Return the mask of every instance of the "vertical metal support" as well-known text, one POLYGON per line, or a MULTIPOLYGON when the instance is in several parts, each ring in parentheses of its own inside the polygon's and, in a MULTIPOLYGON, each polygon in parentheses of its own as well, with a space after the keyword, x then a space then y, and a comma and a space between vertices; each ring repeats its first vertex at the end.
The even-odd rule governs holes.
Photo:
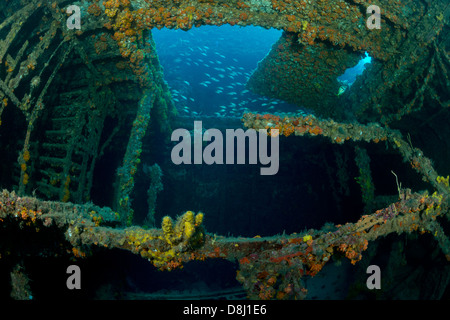
POLYGON ((123 165, 117 169, 118 182, 116 194, 116 207, 120 215, 121 223, 124 225, 131 225, 133 217, 133 210, 131 207, 131 201, 130 196, 134 187, 134 176, 137 170, 137 167, 140 162, 140 155, 142 151, 142 141, 145 135, 150 119, 150 112, 154 103, 155 95, 148 88, 144 93, 139 103, 137 113, 131 131, 123 161, 123 165))

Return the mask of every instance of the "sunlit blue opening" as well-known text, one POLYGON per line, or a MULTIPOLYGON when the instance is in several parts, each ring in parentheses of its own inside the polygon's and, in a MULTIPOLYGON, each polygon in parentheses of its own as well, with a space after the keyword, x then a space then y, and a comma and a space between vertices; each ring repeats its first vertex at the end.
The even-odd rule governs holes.
POLYGON ((345 71, 343 75, 340 76, 336 79, 342 83, 347 84, 349 87, 353 84, 356 79, 356 77, 362 74, 366 67, 366 64, 370 64, 372 59, 366 51, 365 53, 365 57, 361 59, 355 67, 349 68, 345 71))
POLYGON ((215 26, 204 26, 186 31, 170 29, 152 30, 160 62, 164 69, 164 76, 170 88, 175 105, 181 115, 193 116, 204 115, 214 115, 220 117, 240 117, 243 113, 252 111, 265 112, 273 112, 284 107, 290 110, 297 110, 298 106, 292 106, 279 99, 272 99, 252 93, 244 87, 247 81, 257 66, 258 62, 264 58, 282 34, 281 30, 250 26, 243 27, 224 25, 219 27, 215 26))

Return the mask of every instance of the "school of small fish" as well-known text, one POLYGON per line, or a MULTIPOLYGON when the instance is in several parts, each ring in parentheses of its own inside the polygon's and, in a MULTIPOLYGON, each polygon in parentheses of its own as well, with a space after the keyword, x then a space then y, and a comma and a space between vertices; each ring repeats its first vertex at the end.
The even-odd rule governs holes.
MULTIPOLYGON (((305 115, 309 112, 302 108, 288 103, 280 99, 270 98, 256 94, 248 90, 245 86, 254 69, 256 68, 258 60, 254 61, 254 66, 250 67, 247 59, 241 55, 220 50, 223 46, 192 45, 192 41, 179 39, 178 41, 174 41, 167 47, 157 50, 173 100, 180 116, 190 116, 194 117, 205 116, 228 117, 240 117, 247 112, 270 113, 283 112, 283 114, 305 115)), ((224 38, 219 38, 215 40, 221 43, 228 41, 224 38)))

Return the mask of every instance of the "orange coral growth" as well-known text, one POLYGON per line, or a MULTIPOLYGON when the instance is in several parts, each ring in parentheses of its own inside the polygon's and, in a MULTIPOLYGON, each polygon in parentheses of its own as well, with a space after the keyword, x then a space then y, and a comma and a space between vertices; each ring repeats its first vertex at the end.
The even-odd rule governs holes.
POLYGON ((27 150, 26 150, 23 155, 23 159, 26 163, 27 162, 30 160, 30 152, 27 150))
POLYGON ((295 129, 293 125, 289 124, 287 124, 283 127, 283 131, 282 129, 283 134, 287 137, 293 133, 294 133, 295 129))
POLYGON ((295 20, 297 18, 293 15, 288 15, 286 16, 288 21, 291 22, 295 20))
POLYGON ((280 116, 267 114, 262 115, 249 113, 243 115, 242 121, 244 122, 244 126, 248 128, 252 128, 256 130, 260 129, 279 128, 282 134, 285 129, 287 135, 294 133, 295 135, 300 136, 307 134, 315 136, 320 135, 327 137, 334 143, 342 143, 350 139, 357 141, 362 141, 371 142, 376 139, 383 142, 389 138, 401 139, 394 131, 388 134, 388 130, 377 126, 369 126, 351 123, 337 123, 331 120, 323 120, 313 116, 287 117, 281 118, 280 116), (292 133, 292 127, 294 130, 292 133), (339 133, 337 136, 337 130, 339 133))
POLYGON ((93 3, 93 4, 89 6, 87 11, 88 11, 89 14, 96 16, 96 17, 100 15, 102 11, 100 7, 95 3, 93 3))
POLYGON ((320 127, 316 126, 312 127, 314 128, 310 128, 309 132, 314 135, 318 135, 323 133, 323 131, 320 127))
POLYGON ((73 247, 72 250, 73 255, 78 258, 85 258, 86 256, 86 254, 82 251, 79 249, 75 247, 73 247))
POLYGON ((248 19, 248 14, 244 12, 240 14, 239 17, 240 20, 244 21, 248 19))
POLYGON ((29 177, 27 173, 24 173, 22 182, 23 182, 24 185, 27 185, 29 181, 29 177))

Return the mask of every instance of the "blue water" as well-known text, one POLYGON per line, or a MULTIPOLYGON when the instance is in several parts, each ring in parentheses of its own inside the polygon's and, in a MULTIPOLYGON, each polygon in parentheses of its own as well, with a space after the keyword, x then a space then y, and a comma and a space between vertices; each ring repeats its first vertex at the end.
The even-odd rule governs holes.
POLYGON ((248 79, 256 68, 259 61, 263 59, 282 34, 280 30, 249 26, 244 27, 224 25, 219 27, 213 26, 204 26, 187 31, 164 29, 152 31, 161 64, 164 69, 165 79, 169 85, 174 101, 180 115, 193 116, 211 115, 223 117, 227 116, 240 117, 243 113, 251 111, 258 112, 271 112, 276 111, 295 112, 300 108, 278 99, 273 99, 258 95, 246 90, 245 85, 248 79))
POLYGON ((366 51, 365 56, 365 57, 360 60, 356 66, 349 68, 345 71, 343 75, 339 76, 338 79, 339 81, 344 82, 350 86, 353 84, 356 79, 356 77, 362 74, 366 68, 367 64, 371 63, 372 59, 366 51))

